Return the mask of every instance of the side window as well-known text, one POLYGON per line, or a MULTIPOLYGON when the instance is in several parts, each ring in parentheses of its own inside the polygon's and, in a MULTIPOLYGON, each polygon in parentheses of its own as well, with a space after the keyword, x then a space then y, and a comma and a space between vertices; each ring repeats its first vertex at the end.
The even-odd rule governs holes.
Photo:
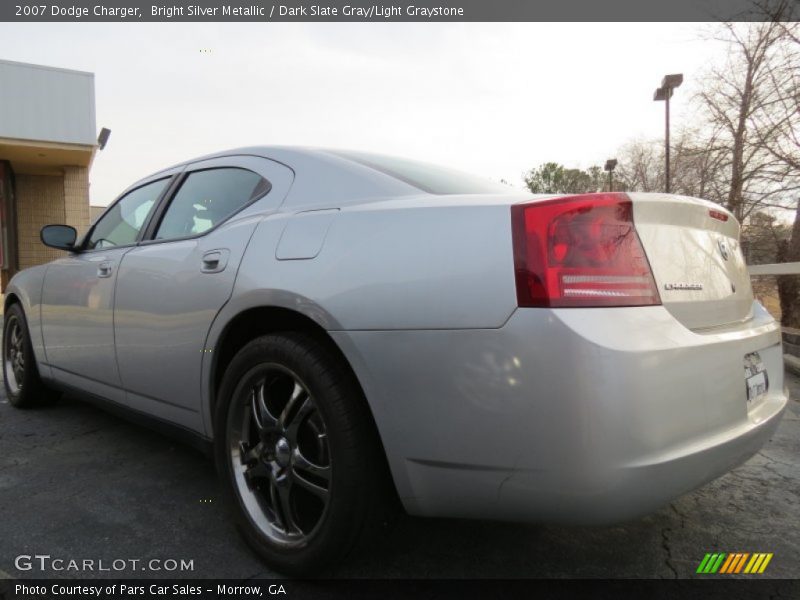
POLYGON ((86 246, 87 249, 104 248, 134 244, 138 234, 144 225, 148 215, 167 184, 168 177, 142 186, 130 192, 117 202, 95 225, 86 246))
POLYGON ((218 168, 194 172, 188 175, 168 207, 156 232, 155 239, 176 239, 201 234, 222 222, 257 197, 269 191, 270 183, 252 171, 239 168, 218 168))

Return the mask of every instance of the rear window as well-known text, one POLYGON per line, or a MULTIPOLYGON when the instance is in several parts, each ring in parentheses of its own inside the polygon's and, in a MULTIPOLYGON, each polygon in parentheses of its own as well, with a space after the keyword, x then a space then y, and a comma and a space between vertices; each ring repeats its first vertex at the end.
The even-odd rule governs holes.
POLYGON ((383 155, 350 151, 334 151, 332 154, 351 160, 395 178, 428 193, 445 195, 458 194, 514 193, 514 189, 509 186, 478 176, 443 167, 436 166, 421 162, 407 159, 383 155))

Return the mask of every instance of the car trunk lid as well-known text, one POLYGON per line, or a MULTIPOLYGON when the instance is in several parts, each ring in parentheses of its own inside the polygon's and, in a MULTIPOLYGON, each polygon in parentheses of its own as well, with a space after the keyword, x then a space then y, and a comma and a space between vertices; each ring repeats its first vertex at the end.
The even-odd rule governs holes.
POLYGON ((676 195, 630 193, 636 229, 648 257, 663 305, 678 320, 689 329, 700 330, 728 325, 752 318, 753 295, 748 272, 739 243, 740 226, 731 214, 720 206, 704 200, 676 195))

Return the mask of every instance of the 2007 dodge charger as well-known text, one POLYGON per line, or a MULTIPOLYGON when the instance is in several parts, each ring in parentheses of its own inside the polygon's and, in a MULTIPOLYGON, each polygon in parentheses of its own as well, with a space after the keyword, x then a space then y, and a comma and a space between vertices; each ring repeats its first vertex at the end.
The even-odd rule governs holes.
POLYGON ((754 299, 739 243, 739 223, 723 208, 702 200, 663 194, 603 193, 558 197, 529 195, 472 176, 413 161, 363 153, 280 147, 253 147, 202 157, 159 172, 129 187, 80 239, 73 228, 55 224, 42 229, 42 242, 68 252, 63 258, 18 273, 6 289, 3 358, 6 391, 13 406, 29 407, 67 389, 169 427, 212 448, 243 536, 274 567, 286 573, 309 573, 344 556, 378 530, 398 499, 409 514, 527 521, 612 522, 643 514, 722 474, 754 454, 773 432, 786 405, 779 324, 754 299))

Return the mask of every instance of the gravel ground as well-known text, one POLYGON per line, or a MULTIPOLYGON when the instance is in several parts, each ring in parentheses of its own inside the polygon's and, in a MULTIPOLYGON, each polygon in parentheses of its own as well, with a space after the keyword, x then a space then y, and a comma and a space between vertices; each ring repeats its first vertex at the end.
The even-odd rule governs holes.
MULTIPOLYGON (((29 577, 79 577, 93 574, 47 570, 21 571, 15 568, 15 556, 42 553, 54 558, 101 559, 109 566, 112 560, 184 559, 194 561, 192 572, 141 572, 141 566, 116 573, 95 573, 100 576, 267 577, 274 576, 242 542, 220 501, 220 489, 210 460, 191 449, 70 397, 49 408, 17 412, 0 396, 0 576, 29 577)), ((403 518, 378 551, 352 561, 332 574, 344 577, 603 577, 635 577, 658 578, 692 577, 705 552, 774 552, 765 577, 796 578, 800 573, 800 395, 800 377, 787 375, 793 400, 776 434, 760 453, 738 469, 643 519, 610 528, 574 528, 403 518)))

